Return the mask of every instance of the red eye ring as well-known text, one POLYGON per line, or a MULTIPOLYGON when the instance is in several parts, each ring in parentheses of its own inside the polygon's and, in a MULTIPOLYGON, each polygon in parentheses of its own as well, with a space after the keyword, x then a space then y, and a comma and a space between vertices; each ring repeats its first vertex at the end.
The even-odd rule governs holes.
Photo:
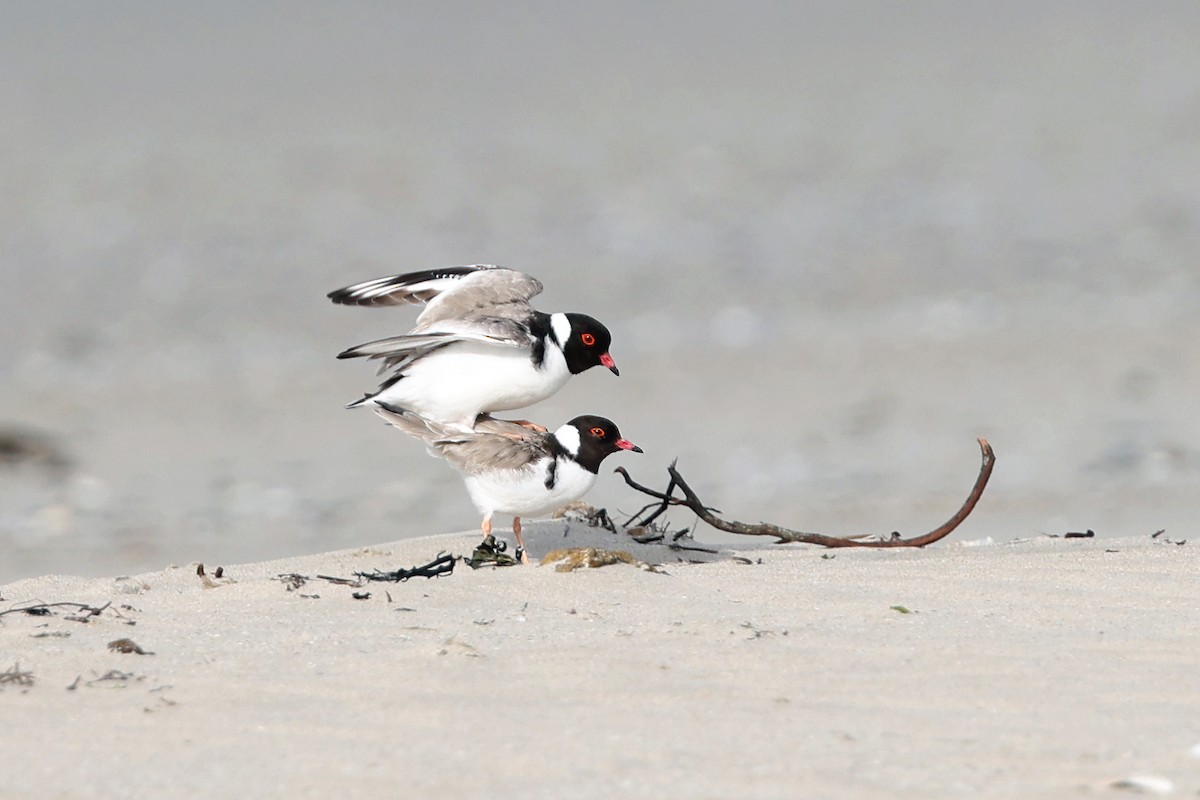
POLYGON ((581 339, 584 344, 589 347, 595 344, 595 336, 590 333, 581 333, 581 339))
POLYGON ((597 438, 604 438, 606 434, 605 430, 600 427, 593 427, 590 431, 591 435, 595 436, 597 438))

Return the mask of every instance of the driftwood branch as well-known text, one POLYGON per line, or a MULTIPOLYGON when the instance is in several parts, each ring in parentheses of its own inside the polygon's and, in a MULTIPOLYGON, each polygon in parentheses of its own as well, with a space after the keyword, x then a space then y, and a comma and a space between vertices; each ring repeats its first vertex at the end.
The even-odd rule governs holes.
POLYGON ((958 511, 942 525, 923 535, 905 539, 897 533, 886 539, 870 538, 863 536, 839 537, 816 533, 799 531, 768 523, 750 524, 721 518, 718 511, 705 505, 677 470, 674 461, 668 469, 670 480, 667 492, 658 492, 636 483, 623 468, 616 468, 629 486, 660 501, 652 517, 656 517, 672 505, 684 506, 694 512, 705 522, 718 530, 741 535, 775 537, 778 543, 807 543, 831 548, 844 547, 922 547, 942 539, 956 529, 972 512, 985 489, 993 469, 995 458, 992 448, 985 439, 979 438, 982 457, 981 467, 972 490, 958 511), (683 493, 682 499, 674 495, 675 487, 683 493))

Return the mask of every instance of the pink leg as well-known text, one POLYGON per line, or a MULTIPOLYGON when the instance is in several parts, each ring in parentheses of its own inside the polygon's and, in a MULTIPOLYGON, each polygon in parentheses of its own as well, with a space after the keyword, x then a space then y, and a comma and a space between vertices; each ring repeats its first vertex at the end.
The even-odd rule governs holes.
MULTIPOLYGON (((503 420, 486 413, 478 415, 476 421, 476 425, 485 420, 492 420, 502 422, 508 422, 536 432, 548 432, 547 428, 539 424, 526 419, 512 420, 503 420)), ((501 435, 518 440, 523 438, 520 434, 508 433, 501 433, 501 435)))
POLYGON ((514 516, 513 521, 513 530, 517 545, 520 561, 524 564, 529 564, 529 559, 525 549, 525 545, 522 536, 522 527, 519 517, 514 516))
POLYGON ((548 432, 547 428, 539 424, 526 419, 519 420, 511 420, 511 422, 536 432, 548 432))

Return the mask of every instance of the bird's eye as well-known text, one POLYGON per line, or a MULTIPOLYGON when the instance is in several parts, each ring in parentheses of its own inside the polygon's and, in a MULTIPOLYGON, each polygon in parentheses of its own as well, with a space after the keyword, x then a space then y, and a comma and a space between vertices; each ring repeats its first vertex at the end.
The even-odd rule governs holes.
POLYGON ((590 431, 591 435, 597 438, 604 438, 605 434, 605 430, 600 427, 593 427, 590 431))
POLYGON ((587 346, 591 346, 595 344, 595 336, 590 333, 582 333, 581 338, 582 342, 587 346))

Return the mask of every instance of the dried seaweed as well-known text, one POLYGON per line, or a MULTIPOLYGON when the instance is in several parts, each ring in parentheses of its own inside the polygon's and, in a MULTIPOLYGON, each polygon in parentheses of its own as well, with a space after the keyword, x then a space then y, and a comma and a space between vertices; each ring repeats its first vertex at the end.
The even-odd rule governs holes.
POLYGON ((73 608, 83 615, 71 615, 64 618, 68 620, 86 622, 92 618, 98 616, 111 606, 111 601, 101 606, 94 606, 84 603, 64 601, 63 602, 43 603, 44 602, 32 603, 0 611, 0 617, 10 614, 23 613, 34 616, 53 616, 53 608, 73 608))
POLYGON ((435 559, 425 565, 385 572, 377 570, 369 573, 361 572, 355 572, 356 576, 366 581, 403 582, 415 577, 434 578, 452 574, 457 558, 452 555, 440 552, 435 559))
MULTIPOLYGON (((445 553, 440 553, 435 559, 424 565, 390 571, 354 572, 355 578, 349 578, 319 574, 315 576, 309 576, 297 573, 285 573, 277 575, 275 579, 281 581, 288 591, 295 591, 304 586, 311 580, 320 580, 336 585, 360 588, 370 581, 403 582, 415 577, 434 578, 453 573, 456 557, 445 553)), ((370 594, 356 592, 351 595, 356 599, 366 599, 370 594)))
POLYGON ((464 562, 473 569, 478 569, 485 566, 501 567, 514 566, 520 563, 517 559, 507 553, 507 543, 501 540, 496 540, 493 535, 488 534, 468 558, 464 558, 464 562))

